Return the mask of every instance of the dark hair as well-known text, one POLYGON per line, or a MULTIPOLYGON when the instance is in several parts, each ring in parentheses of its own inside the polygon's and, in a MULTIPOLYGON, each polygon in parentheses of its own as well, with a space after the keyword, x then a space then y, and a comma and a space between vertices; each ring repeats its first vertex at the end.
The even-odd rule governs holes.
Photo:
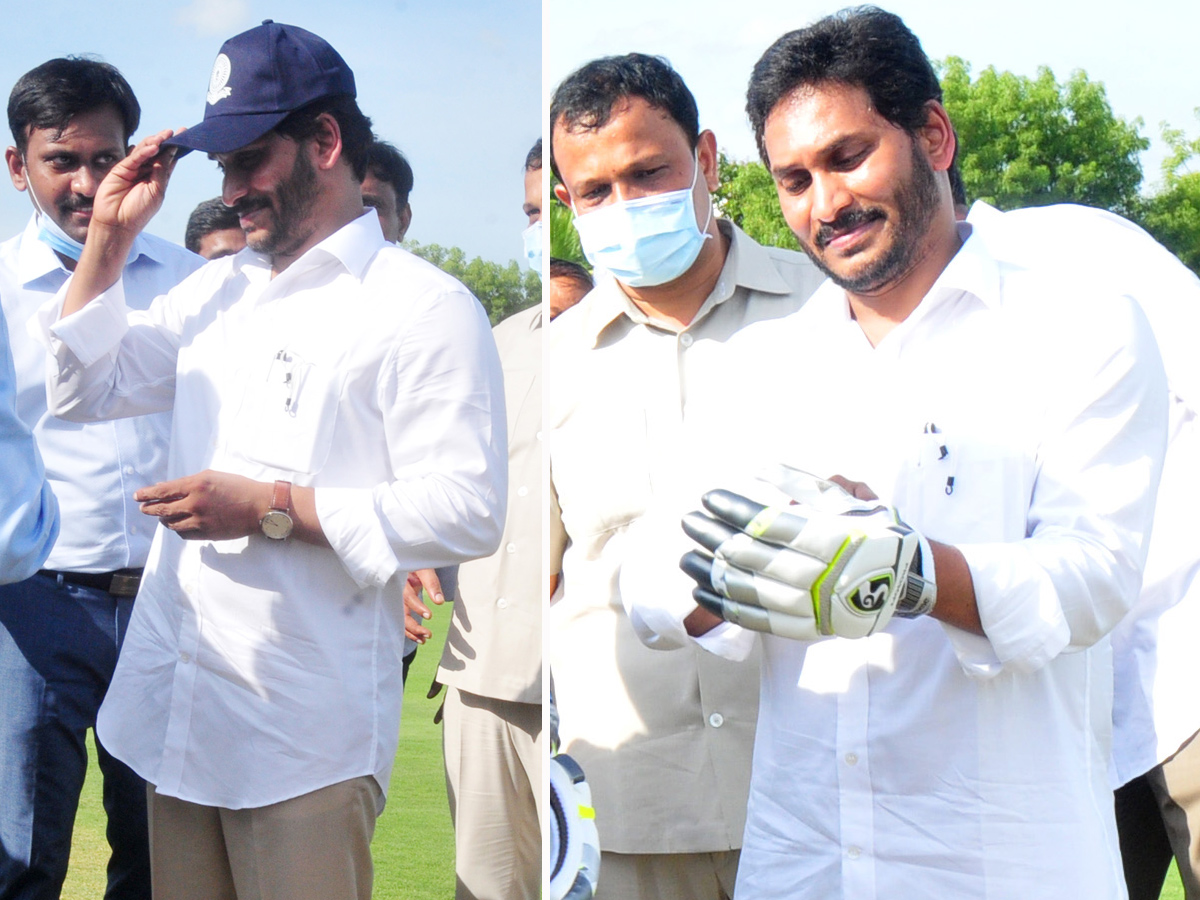
POLYGON ((409 200, 414 183, 414 175, 410 165, 402 153, 392 143, 375 139, 368 152, 366 169, 378 179, 392 186, 397 200, 397 211, 401 212, 409 200))
POLYGON ((605 57, 588 63, 567 77, 555 90, 550 107, 550 158, 552 172, 562 180, 554 159, 553 140, 554 128, 561 121, 567 132, 597 130, 606 124, 617 101, 627 97, 640 97, 653 107, 665 111, 683 130, 693 151, 698 146, 699 124, 697 107, 693 96, 681 78, 664 58, 637 53, 631 53, 624 56, 605 57))
POLYGON ((957 206, 967 207, 968 203, 964 184, 956 153, 948 172, 949 181, 953 203, 957 206))
POLYGON ((524 164, 525 171, 536 171, 542 169, 542 139, 539 137, 527 155, 524 164))
POLYGON ((320 98, 292 112, 273 129, 279 134, 295 141, 301 141, 315 136, 318 131, 317 119, 326 112, 332 115, 339 125, 343 149, 343 157, 348 161, 357 180, 361 182, 365 178, 369 151, 374 139, 369 118, 362 113, 353 95, 343 94, 320 98))
POLYGON ((238 214, 231 208, 225 205, 220 197, 201 202, 189 216, 185 232, 185 247, 195 253, 199 253, 202 239, 212 232, 230 229, 240 229, 238 214))
POLYGON ((575 262, 559 258, 550 258, 549 276, 551 279, 565 277, 587 285, 589 290, 594 287, 594 281, 590 273, 581 265, 575 262))
POLYGON ((113 107, 122 120, 124 142, 128 144, 140 121, 140 106, 129 84, 115 67, 98 59, 74 56, 49 60, 28 72, 19 79, 11 92, 7 109, 9 126, 16 146, 23 155, 26 151, 29 133, 34 129, 52 129, 60 134, 76 115, 108 106, 113 107))
POLYGON ((936 75, 918 40, 898 16, 868 5, 844 9, 805 28, 785 34, 768 49, 754 67, 748 88, 746 108, 762 160, 770 167, 763 136, 766 119, 775 107, 798 87, 832 83, 865 89, 875 110, 889 122, 913 135, 927 120, 927 103, 942 100, 941 88, 936 75))

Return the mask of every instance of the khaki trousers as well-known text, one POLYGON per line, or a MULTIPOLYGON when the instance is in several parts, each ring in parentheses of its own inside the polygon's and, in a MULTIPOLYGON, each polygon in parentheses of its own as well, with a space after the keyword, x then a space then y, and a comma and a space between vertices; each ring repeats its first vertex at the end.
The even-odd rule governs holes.
POLYGON ((498 700, 465 692, 448 685, 444 708, 443 746, 449 804, 455 831, 457 888, 455 900, 537 900, 540 896, 541 866, 541 747, 541 705, 498 700))
POLYGON ((740 850, 720 852, 681 854, 627 854, 602 852, 598 888, 594 900, 729 900, 733 895, 740 850))
POLYGON ((235 810, 205 806, 157 794, 151 785, 147 790, 150 836, 151 876, 154 900, 370 900, 373 874, 370 850, 380 790, 373 776, 362 776, 265 807, 235 810))

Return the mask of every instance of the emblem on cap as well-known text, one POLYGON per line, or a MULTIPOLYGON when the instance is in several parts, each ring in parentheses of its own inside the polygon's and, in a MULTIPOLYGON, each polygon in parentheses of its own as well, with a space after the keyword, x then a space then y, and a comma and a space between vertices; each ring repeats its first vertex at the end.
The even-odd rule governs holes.
POLYGON ((209 88, 207 94, 207 104, 212 105, 231 95, 232 89, 227 85, 231 71, 230 59, 224 53, 220 53, 216 58, 210 78, 209 88))

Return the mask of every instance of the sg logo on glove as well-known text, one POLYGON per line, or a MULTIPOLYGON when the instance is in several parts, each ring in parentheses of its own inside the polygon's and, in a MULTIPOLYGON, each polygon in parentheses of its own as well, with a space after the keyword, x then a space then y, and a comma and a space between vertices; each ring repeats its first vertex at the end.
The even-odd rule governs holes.
POLYGON ((689 513, 683 520, 684 531, 708 552, 691 551, 681 559, 681 568, 699 584, 692 594, 698 604, 726 620, 751 629, 801 640, 814 640, 823 636, 863 637, 883 629, 893 616, 914 617, 930 612, 937 598, 929 542, 902 522, 894 510, 882 505, 865 504, 828 481, 782 466, 771 480, 801 502, 787 507, 768 507, 729 491, 713 490, 701 499, 706 511, 689 513))

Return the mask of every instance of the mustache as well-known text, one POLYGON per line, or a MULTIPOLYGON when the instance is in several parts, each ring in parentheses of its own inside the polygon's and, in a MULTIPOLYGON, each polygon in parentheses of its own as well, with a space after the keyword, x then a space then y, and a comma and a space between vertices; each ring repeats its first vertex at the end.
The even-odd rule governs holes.
POLYGON ((58 205, 59 210, 64 213, 91 211, 93 208, 93 198, 78 198, 64 201, 58 205))
POLYGON ((818 229, 814 238, 814 242, 818 249, 824 249, 828 243, 843 233, 873 221, 886 218, 884 211, 878 208, 856 208, 847 211, 839 216, 831 223, 822 224, 818 229))
POLYGON ((238 201, 233 206, 229 207, 231 211, 240 216, 257 210, 270 207, 270 201, 264 197, 251 198, 245 197, 238 201))

